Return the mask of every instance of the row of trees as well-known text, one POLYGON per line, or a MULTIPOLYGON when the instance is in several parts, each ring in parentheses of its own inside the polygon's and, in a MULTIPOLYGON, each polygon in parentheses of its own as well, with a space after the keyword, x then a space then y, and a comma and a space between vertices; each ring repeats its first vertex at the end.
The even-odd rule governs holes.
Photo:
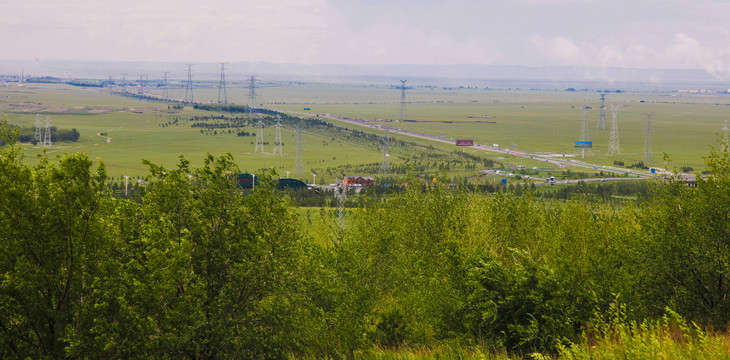
POLYGON ((615 208, 576 198, 568 202, 555 202, 525 195, 519 197, 506 193, 489 194, 438 187, 424 191, 416 185, 387 197, 374 197, 348 213, 343 228, 325 208, 310 226, 297 218, 298 210, 276 191, 262 186, 243 194, 228 176, 238 171, 231 156, 207 156, 202 167, 193 169, 183 157, 172 170, 147 162, 151 172, 139 198, 115 199, 109 192, 103 163, 95 164, 84 154, 68 155, 54 163, 44 158, 35 166, 25 165, 20 147, 12 143, 0 149, 0 316, 0 358, 215 358, 352 357, 360 348, 428 345, 447 340, 460 346, 480 344, 518 354, 540 351, 549 353, 579 338, 596 315, 620 300, 629 319, 657 318, 669 307, 699 323, 724 328, 730 321, 730 304, 726 301, 730 285, 730 166, 727 153, 712 155, 707 166, 713 175, 692 189, 678 183, 659 184, 641 205, 615 208))
MULTIPOLYGON (((51 130, 51 138, 52 142, 76 142, 80 139, 80 134, 75 128, 69 129, 60 129, 52 125, 51 130)), ((22 127, 13 125, 12 127, 17 131, 17 140, 24 143, 36 143, 35 134, 35 127, 22 127)), ((0 146, 4 145, 7 141, 4 139, 0 139, 0 146)), ((45 127, 42 131, 45 132, 45 127)))

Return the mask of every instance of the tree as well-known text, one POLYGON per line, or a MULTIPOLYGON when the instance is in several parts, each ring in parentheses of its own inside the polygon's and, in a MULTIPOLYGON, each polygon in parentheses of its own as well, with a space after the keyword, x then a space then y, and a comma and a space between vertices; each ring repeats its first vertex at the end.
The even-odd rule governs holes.
POLYGON ((0 256, 0 356, 18 358, 66 358, 67 335, 85 321, 78 316, 90 305, 87 300, 91 294, 93 280, 99 273, 110 250, 99 221, 106 209, 104 194, 106 173, 101 162, 94 171, 92 161, 82 154, 62 157, 56 165, 43 157, 38 165, 31 168, 23 163, 23 157, 14 137, 10 138, 6 121, 2 121, 2 130, 9 144, 0 150, 0 256))

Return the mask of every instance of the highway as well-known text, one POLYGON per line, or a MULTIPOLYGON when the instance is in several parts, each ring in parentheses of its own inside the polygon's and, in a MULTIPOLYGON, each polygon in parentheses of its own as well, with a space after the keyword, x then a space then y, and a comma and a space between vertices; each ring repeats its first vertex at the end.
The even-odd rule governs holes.
MULTIPOLYGON (((657 174, 610 166, 605 166, 592 164, 579 160, 567 158, 555 158, 550 156, 514 151, 510 151, 510 149, 478 144, 469 147, 474 149, 510 155, 538 161, 543 161, 561 168, 571 166, 611 172, 628 175, 629 177, 604 178, 608 181, 633 180, 638 178, 645 179, 655 178, 657 174)), ((455 145, 455 140, 419 133, 409 131, 391 127, 380 124, 375 124, 359 119, 352 119, 309 113, 271 109, 279 112, 292 114, 305 117, 314 117, 325 118, 329 120, 360 126, 382 131, 384 130, 394 134, 402 135, 417 138, 433 141, 455 145)), ((599 177, 590 181, 601 181, 599 177)))

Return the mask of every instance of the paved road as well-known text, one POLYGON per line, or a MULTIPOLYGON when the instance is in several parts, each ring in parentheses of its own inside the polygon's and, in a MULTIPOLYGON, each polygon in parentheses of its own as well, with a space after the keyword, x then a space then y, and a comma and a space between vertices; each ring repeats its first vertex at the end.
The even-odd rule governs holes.
MULTIPOLYGON (((570 158, 560 159, 544 155, 513 151, 509 149, 477 144, 470 148, 521 157, 538 161, 543 161, 561 168, 572 166, 619 173, 624 173, 635 177, 623 178, 609 178, 613 181, 626 180, 640 178, 653 178, 653 175, 643 171, 638 171, 610 166, 601 166, 570 158)), ((271 109, 277 111, 291 113, 301 116, 308 117, 318 117, 359 126, 380 130, 384 129, 391 133, 455 145, 455 140, 404 130, 387 126, 380 124, 375 124, 357 119, 349 119, 332 116, 328 116, 309 113, 271 109)), ((598 178, 594 181, 599 181, 602 179, 598 178)))

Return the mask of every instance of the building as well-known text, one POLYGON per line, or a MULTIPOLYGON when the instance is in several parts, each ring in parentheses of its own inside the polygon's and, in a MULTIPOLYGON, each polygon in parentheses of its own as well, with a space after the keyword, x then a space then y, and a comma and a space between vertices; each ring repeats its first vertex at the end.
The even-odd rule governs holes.
POLYGON ((345 176, 342 180, 341 185, 346 186, 370 186, 374 185, 374 178, 370 177, 350 176, 346 177, 345 176))

